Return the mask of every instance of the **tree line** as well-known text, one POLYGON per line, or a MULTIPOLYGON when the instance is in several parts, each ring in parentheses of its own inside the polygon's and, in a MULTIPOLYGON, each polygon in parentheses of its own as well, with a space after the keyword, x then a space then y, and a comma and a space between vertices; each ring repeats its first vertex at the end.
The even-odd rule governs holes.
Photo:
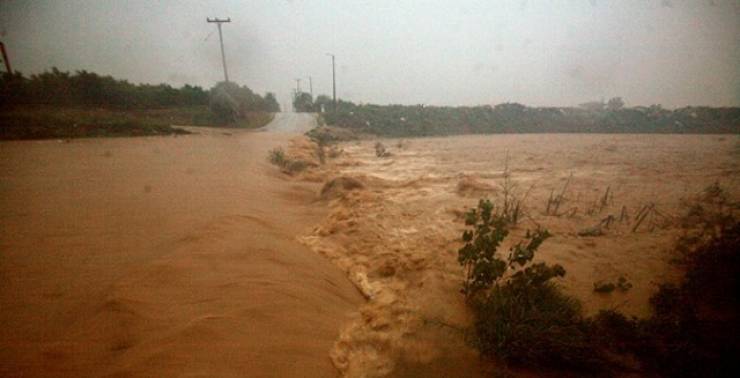
POLYGON ((134 84, 127 81, 82 70, 72 73, 53 69, 26 77, 21 72, 5 73, 0 79, 0 105, 6 106, 21 105, 39 105, 113 108, 127 110, 204 106, 209 106, 221 115, 232 118, 246 112, 278 112, 280 108, 274 94, 268 93, 263 96, 255 93, 245 86, 240 86, 234 83, 218 83, 208 91, 199 86, 185 85, 177 89, 167 84, 134 84))
POLYGON ((671 110, 658 105, 625 107, 621 98, 616 97, 606 102, 593 102, 574 107, 530 107, 517 103, 506 103, 495 105, 449 107, 445 106, 356 104, 348 101, 338 101, 336 112, 332 111, 333 103, 330 97, 321 95, 314 102, 307 93, 296 97, 294 106, 297 111, 320 112, 323 104, 325 122, 330 125, 350 128, 363 132, 389 136, 415 136, 448 135, 476 133, 740 133, 740 107, 700 107, 692 106, 671 110))

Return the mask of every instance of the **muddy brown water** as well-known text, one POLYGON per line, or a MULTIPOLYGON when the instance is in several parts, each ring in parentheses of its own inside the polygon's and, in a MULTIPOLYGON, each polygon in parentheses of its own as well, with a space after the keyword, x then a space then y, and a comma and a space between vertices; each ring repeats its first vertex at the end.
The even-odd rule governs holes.
MULTIPOLYGON (((500 249, 502 255, 531 228, 544 227, 553 234, 538 250, 536 260, 563 265, 568 274, 556 283, 582 302, 584 313, 592 314, 602 309, 616 309, 628 315, 649 316, 649 299, 661 282, 672 282, 681 277, 673 242, 682 234, 682 215, 687 213, 690 202, 708 186, 718 181, 732 202, 740 198, 739 138, 735 136, 694 135, 625 135, 539 134, 535 135, 471 135, 403 140, 382 139, 390 156, 378 158, 375 151, 376 140, 342 143, 343 155, 330 162, 330 177, 348 177, 364 182, 364 188, 350 191, 329 203, 330 215, 302 242, 336 263, 369 299, 343 329, 331 353, 333 363, 347 376, 381 375, 414 376, 477 376, 494 367, 481 362, 464 340, 464 331, 470 324, 470 314, 459 291, 464 277, 456 258, 464 228, 463 213, 486 196, 501 206, 508 175, 513 195, 522 199, 523 216, 500 249), (629 281, 629 288, 606 294, 594 293, 595 282, 619 282, 620 277, 629 281), (640 209, 650 204, 658 211, 633 232, 640 209), (546 212, 546 204, 552 192, 564 198, 556 214, 546 212), (614 220, 597 235, 582 235, 611 216, 614 220)), ((514 375, 534 373, 520 370, 514 375)))
POLYGON ((337 376, 327 354, 348 314, 363 300, 341 271, 320 256, 295 242, 295 236, 325 217, 325 208, 309 204, 319 188, 312 184, 286 183, 266 161, 267 151, 314 125, 310 115, 280 114, 265 132, 246 132, 195 128, 196 136, 0 142, 0 352, 0 376, 306 376, 337 376))
MULTIPOLYGON (((497 367, 481 361, 462 336, 471 319, 459 290, 462 278, 456 255, 463 226, 461 213, 484 197, 501 200, 503 171, 507 163, 518 195, 526 194, 525 219, 512 232, 513 240, 540 224, 555 234, 542 246, 537 259, 564 265, 568 273, 558 284, 582 301, 586 314, 610 307, 638 317, 649 314, 648 299, 659 283, 678 278, 671 245, 680 232, 675 223, 690 198, 712 182, 720 181, 733 199, 739 198, 739 137, 664 135, 476 135, 384 141, 392 156, 375 157, 375 140, 340 144, 343 153, 318 169, 288 180, 265 161, 270 148, 292 145, 307 157, 316 150, 297 135, 314 125, 311 116, 282 114, 262 132, 198 129, 198 136, 0 143, 0 376, 350 376, 487 376, 497 367), (632 233, 630 221, 618 222, 599 237, 581 237, 578 232, 625 208, 633 217, 645 203, 652 203, 673 221, 653 229, 632 233), (317 201, 322 182, 340 176, 357 177, 365 186, 330 200, 317 201), (593 282, 625 276, 633 286, 629 291, 603 295, 593 293, 593 282), (544 213, 549 193, 561 190, 569 182, 561 214, 544 213), (612 197, 602 209, 595 206, 608 186, 612 197)), ((537 372, 517 371, 513 375, 538 376, 537 372)))

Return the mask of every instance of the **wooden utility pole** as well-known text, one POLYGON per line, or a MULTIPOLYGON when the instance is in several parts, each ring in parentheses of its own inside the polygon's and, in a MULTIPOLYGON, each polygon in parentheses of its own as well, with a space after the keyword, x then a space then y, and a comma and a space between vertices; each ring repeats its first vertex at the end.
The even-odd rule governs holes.
POLYGON ((4 44, 5 43, 0 42, 0 49, 2 53, 2 57, 4 64, 5 62, 6 69, 8 74, 12 74, 12 72, 9 60, 7 54, 4 44))
POLYGON ((230 18, 224 19, 212 18, 207 18, 207 23, 216 23, 218 28, 220 43, 224 75, 226 82, 229 82, 228 74, 225 56, 223 40, 222 33, 222 27, 221 27, 223 23, 229 23, 231 22, 230 18))
POLYGON ((301 79, 300 78, 296 78, 298 79, 295 79, 296 83, 296 93, 297 95, 301 93, 300 83, 301 79))
POLYGON ((327 53, 328 56, 331 56, 332 60, 332 74, 333 94, 333 109, 335 113, 336 111, 337 106, 336 91, 336 86, 335 65, 335 55, 330 53, 327 53))
POLYGON ((312 81, 312 77, 310 76, 308 77, 309 81, 309 88, 311 97, 313 100, 313 92, 312 81))

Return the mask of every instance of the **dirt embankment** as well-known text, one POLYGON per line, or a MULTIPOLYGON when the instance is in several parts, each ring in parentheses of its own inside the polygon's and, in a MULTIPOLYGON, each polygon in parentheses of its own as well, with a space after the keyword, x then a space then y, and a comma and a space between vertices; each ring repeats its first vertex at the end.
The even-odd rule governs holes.
POLYGON ((480 361, 464 340, 464 329, 469 323, 469 315, 459 290, 463 278, 457 260, 464 211, 484 196, 500 200, 504 193, 504 168, 508 165, 513 187, 508 188, 524 200, 524 217, 509 238, 514 242, 528 230, 542 225, 555 235, 540 248, 539 259, 564 265, 568 274, 559 284, 582 301, 586 312, 592 313, 603 308, 615 308, 629 315, 644 316, 649 312, 648 299, 659 283, 677 279, 678 271, 672 263, 671 245, 680 231, 675 221, 684 210, 684 201, 718 179, 737 198, 737 180, 740 175, 736 147, 738 139, 712 136, 506 135, 416 139, 408 143, 384 140, 392 155, 378 158, 372 141, 341 143, 343 154, 318 169, 302 173, 296 179, 323 180, 329 216, 301 241, 339 266, 367 299, 343 329, 331 353, 332 363, 346 376, 484 375, 494 367, 480 361), (593 292, 595 282, 616 281, 622 276, 630 288, 606 294, 593 292), (658 210, 645 219, 639 214, 647 207, 658 210), (548 207, 548 199, 561 198, 559 204, 548 207), (598 227, 599 233, 583 232, 598 227))
MULTIPOLYGON (((0 376, 28 376, 302 376, 337 376, 328 354, 339 334, 339 327, 361 303, 363 298, 332 263, 296 242, 295 235, 307 232, 327 215, 322 206, 309 204, 321 187, 316 184, 295 182, 287 184, 265 160, 269 148, 285 143, 296 134, 198 129, 199 134, 173 138, 132 138, 0 143, 0 280, 0 376)), ((279 115, 280 124, 311 128, 311 116, 279 115)))

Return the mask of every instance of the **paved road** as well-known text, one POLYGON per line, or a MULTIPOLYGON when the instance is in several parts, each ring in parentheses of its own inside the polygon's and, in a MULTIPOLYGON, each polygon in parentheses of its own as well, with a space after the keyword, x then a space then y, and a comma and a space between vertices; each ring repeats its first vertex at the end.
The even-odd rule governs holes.
POLYGON ((285 112, 281 113, 277 113, 273 121, 269 124, 261 129, 262 130, 271 132, 288 133, 305 133, 316 126, 316 119, 314 114, 310 113, 292 113, 285 112))

